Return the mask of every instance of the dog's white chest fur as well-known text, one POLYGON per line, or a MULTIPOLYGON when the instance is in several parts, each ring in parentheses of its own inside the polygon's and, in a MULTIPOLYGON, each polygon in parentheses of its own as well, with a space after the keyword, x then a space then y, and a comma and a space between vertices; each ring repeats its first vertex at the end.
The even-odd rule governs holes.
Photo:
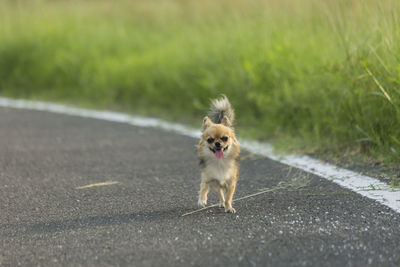
POLYGON ((233 176, 233 172, 234 168, 233 167, 234 161, 231 159, 219 159, 215 158, 217 159, 208 160, 206 165, 202 173, 206 175, 205 179, 210 181, 213 180, 217 180, 220 182, 224 182, 224 181, 232 178, 233 176))

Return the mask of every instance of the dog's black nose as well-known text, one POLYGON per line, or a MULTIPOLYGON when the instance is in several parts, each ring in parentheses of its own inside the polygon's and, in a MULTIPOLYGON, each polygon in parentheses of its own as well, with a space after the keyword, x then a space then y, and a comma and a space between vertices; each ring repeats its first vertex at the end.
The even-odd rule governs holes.
POLYGON ((217 148, 221 146, 222 145, 218 142, 216 142, 215 145, 217 148))

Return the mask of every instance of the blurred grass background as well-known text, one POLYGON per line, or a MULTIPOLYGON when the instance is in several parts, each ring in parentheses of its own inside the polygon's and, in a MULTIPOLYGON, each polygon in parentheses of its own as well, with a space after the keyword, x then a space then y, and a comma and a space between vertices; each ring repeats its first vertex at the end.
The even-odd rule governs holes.
POLYGON ((280 148, 314 154, 361 155, 389 163, 398 162, 400 155, 400 27, 400 2, 396 0, 298 0, 211 0, 59 1, 32 0, 28 1, 0 1, 0 94, 4 96, 55 101, 93 107, 115 109, 187 122, 199 126, 202 118, 209 106, 209 99, 224 93, 229 97, 237 113, 237 126, 241 136, 273 141, 280 148))

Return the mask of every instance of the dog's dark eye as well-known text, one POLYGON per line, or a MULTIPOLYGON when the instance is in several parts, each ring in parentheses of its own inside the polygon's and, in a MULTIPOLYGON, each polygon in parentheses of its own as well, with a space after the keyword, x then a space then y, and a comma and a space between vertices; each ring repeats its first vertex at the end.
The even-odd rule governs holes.
POLYGON ((210 137, 210 138, 207 139, 207 142, 211 144, 212 142, 213 144, 214 139, 210 137))
POLYGON ((227 136, 224 136, 220 139, 225 142, 229 139, 228 138, 227 136))

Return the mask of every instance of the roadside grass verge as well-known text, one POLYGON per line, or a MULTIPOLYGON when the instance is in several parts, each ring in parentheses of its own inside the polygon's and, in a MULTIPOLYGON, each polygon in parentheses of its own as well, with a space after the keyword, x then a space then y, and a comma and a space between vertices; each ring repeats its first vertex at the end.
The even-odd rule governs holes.
POLYGON ((280 1, 243 0, 201 1, 170 0, 122 1, 9 1, 0 3, 0 94, 4 96, 56 101, 94 107, 117 109, 174 120, 183 120, 192 124, 198 123, 209 105, 209 100, 222 93, 228 96, 236 110, 240 136, 274 141, 278 148, 317 155, 329 154, 333 157, 358 158, 365 162, 380 162, 398 166, 400 155, 400 3, 396 0, 280 1))

